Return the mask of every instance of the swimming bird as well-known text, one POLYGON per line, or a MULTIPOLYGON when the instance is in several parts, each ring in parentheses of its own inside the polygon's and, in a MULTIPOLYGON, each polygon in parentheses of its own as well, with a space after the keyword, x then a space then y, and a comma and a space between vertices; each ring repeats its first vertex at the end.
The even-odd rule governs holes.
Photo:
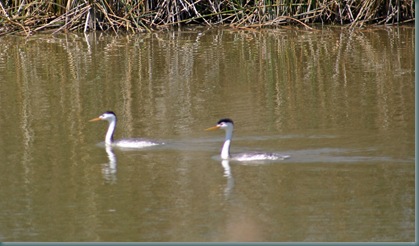
POLYGON ((153 146, 162 144, 164 143, 161 143, 149 140, 141 139, 125 139, 114 141, 114 140, 113 136, 115 131, 117 122, 117 118, 115 113, 111 111, 106 111, 106 112, 99 116, 99 117, 89 120, 89 122, 101 121, 102 120, 108 121, 109 124, 107 132, 105 138, 105 144, 108 146, 118 147, 125 148, 141 148, 153 146))
POLYGON ((206 131, 213 130, 221 129, 225 130, 225 141, 221 150, 221 156, 220 154, 221 159, 226 160, 226 159, 240 161, 252 161, 275 160, 281 160, 286 159, 290 157, 289 155, 283 155, 275 153, 262 153, 256 152, 246 153, 242 153, 231 155, 230 152, 230 147, 232 139, 233 134, 234 124, 232 120, 228 118, 226 118, 218 121, 216 126, 205 129, 206 131))

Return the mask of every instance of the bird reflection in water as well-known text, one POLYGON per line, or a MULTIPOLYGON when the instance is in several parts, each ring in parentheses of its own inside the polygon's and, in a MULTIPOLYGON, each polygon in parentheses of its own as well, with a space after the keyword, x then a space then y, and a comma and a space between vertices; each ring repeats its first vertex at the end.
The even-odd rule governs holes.
POLYGON ((224 174, 223 176, 227 178, 227 182, 226 186, 224 190, 224 194, 226 198, 227 197, 231 194, 231 192, 234 186, 234 179, 231 172, 231 168, 229 164, 229 160, 223 160, 222 159, 221 164, 224 170, 224 174))
POLYGON ((116 175, 117 171, 117 160, 116 156, 113 151, 111 146, 110 145, 106 145, 105 148, 107 155, 108 159, 108 163, 103 164, 102 167, 102 173, 105 180, 106 181, 112 184, 115 183, 116 183, 117 179, 116 175))

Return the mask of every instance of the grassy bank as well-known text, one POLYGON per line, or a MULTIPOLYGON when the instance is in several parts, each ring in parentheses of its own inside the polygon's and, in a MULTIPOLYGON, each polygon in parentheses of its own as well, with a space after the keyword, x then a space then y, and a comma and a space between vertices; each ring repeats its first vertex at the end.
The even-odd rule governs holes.
POLYGON ((50 30, 54 32, 71 31, 90 31, 94 30, 139 32, 150 31, 177 25, 197 24, 210 26, 215 25, 226 25, 239 28, 251 28, 294 24, 309 28, 313 24, 336 24, 351 27, 361 27, 365 25, 402 24, 414 21, 414 1, 410 0, 338 0, 261 0, 257 1, 243 0, 121 0, 20 0, 0 0, 0 35, 11 33, 19 33, 27 35, 46 30, 50 30))

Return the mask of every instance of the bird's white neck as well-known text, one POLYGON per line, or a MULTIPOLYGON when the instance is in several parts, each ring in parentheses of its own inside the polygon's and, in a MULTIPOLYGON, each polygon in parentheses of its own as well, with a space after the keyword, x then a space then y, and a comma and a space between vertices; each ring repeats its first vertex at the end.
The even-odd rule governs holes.
POLYGON ((105 139, 105 143, 108 145, 111 145, 113 141, 113 136, 116 126, 116 120, 114 120, 109 122, 109 125, 105 139))
POLYGON ((221 153, 221 158, 224 159, 229 159, 230 157, 230 146, 232 137, 233 129, 231 128, 227 129, 226 128, 226 132, 225 141, 222 148, 221 153))

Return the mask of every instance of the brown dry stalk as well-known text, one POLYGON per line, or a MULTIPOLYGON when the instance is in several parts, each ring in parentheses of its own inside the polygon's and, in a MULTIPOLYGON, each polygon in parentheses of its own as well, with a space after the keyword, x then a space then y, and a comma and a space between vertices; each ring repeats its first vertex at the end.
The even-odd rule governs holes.
POLYGON ((111 30, 116 33, 121 30, 135 32, 150 31, 154 28, 166 27, 172 25, 184 25, 188 23, 192 23, 210 26, 215 24, 237 27, 254 27, 286 25, 295 23, 309 29, 309 24, 317 23, 346 25, 351 28, 360 27, 366 24, 390 24, 411 22, 414 18, 414 2, 410 0, 347 0, 343 1, 333 0, 306 1, 302 0, 260 0, 256 1, 244 0, 130 0, 123 1, 99 0, 40 0, 12 1, 0 0, 0 35, 12 32, 21 32, 26 35, 47 29, 54 28, 58 31, 65 30, 81 30, 85 32, 98 29, 103 30, 111 30))

